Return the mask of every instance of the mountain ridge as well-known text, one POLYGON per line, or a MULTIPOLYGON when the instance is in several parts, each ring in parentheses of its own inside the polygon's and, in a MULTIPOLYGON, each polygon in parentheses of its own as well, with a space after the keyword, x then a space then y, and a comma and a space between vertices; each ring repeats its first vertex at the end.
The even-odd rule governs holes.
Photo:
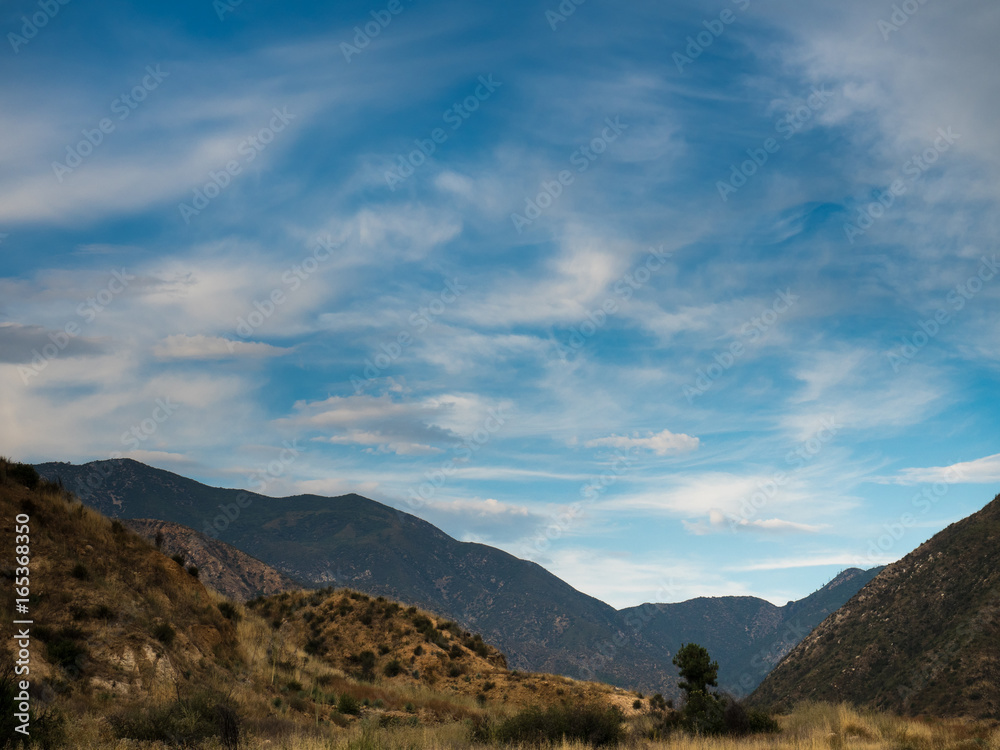
MULTIPOLYGON (((764 675, 758 665, 746 666, 763 650, 770 654, 776 641, 784 643, 789 624, 781 608, 756 598, 718 598, 678 604, 647 604, 620 610, 577 590, 535 563, 483 544, 457 541, 425 520, 355 494, 329 498, 309 494, 275 499, 245 490, 219 489, 126 458, 81 465, 48 462, 35 467, 44 478, 60 481, 103 514, 124 518, 153 518, 180 524, 218 539, 292 577, 315 586, 341 585, 407 602, 454 619, 506 652, 512 667, 605 681, 612 684, 677 695, 676 670, 670 661, 682 638, 699 631, 668 626, 664 613, 673 621, 699 619, 706 607, 729 625, 720 631, 716 642, 738 641, 734 654, 724 653, 720 661, 720 679, 745 693, 764 675), (759 612, 752 637, 744 636, 747 611, 759 612)), ((802 627, 811 630, 826 613, 815 608, 807 613, 802 627)), ((850 578, 858 589, 864 583, 863 576, 850 578)))

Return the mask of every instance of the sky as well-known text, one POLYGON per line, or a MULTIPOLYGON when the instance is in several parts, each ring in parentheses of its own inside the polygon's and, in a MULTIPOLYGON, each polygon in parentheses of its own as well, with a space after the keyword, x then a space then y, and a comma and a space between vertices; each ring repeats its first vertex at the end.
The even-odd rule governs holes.
POLYGON ((0 451, 23 461, 85 462, 122 455, 217 486, 249 488, 272 496, 357 493, 415 514, 462 540, 484 542, 533 561, 615 607, 704 596, 757 595, 779 604, 807 595, 847 567, 869 567, 897 560, 947 525, 983 507, 1000 489, 998 204, 1000 200, 1000 80, 997 76, 1000 6, 987 0, 812 3, 748 0, 613 3, 585 0, 476 4, 431 0, 320 3, 241 0, 153 3, 11 0, 0 9, 0 451))

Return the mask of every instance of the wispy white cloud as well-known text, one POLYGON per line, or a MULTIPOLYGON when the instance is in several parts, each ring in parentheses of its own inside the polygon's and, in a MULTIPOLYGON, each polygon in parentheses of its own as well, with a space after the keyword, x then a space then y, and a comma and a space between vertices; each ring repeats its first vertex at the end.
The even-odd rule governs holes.
POLYGON ((247 342, 219 337, 200 335, 175 334, 167 337, 154 346, 153 352, 158 358, 181 360, 212 360, 233 357, 244 357, 255 358, 280 356, 289 353, 293 349, 277 347, 257 342, 247 342))
POLYGON ((622 449, 639 449, 649 451, 660 456, 674 455, 696 450, 700 443, 700 439, 684 434, 676 434, 666 429, 658 433, 650 432, 644 437, 636 433, 632 437, 615 435, 590 440, 585 443, 585 447, 612 447, 622 449))
POLYGON ((1000 454, 995 454, 971 461, 961 462, 947 466, 920 468, 906 468, 894 477, 889 477, 879 480, 885 483, 908 485, 927 483, 966 484, 988 484, 1000 482, 1000 454))

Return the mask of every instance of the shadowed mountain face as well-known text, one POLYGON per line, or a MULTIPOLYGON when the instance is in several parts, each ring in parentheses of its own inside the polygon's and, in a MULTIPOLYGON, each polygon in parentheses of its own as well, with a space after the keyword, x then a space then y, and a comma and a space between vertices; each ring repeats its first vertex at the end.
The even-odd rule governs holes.
MULTIPOLYGON (((739 697, 748 694, 780 660, 819 623, 838 608, 883 569, 876 568, 866 571, 851 569, 844 571, 821 589, 805 598, 779 607, 755 597, 698 598, 675 604, 661 604, 647 627, 647 636, 659 643, 670 644, 673 651, 682 643, 695 642, 704 646, 719 663, 719 688, 739 697)), ((639 608, 621 610, 624 615, 639 608)))
POLYGON ((751 597, 698 599, 679 604, 649 604, 620 611, 575 589, 536 564, 485 545, 457 541, 423 520, 354 494, 333 498, 306 495, 276 499, 245 491, 214 488, 125 458, 80 465, 49 463, 36 466, 43 478, 59 479, 86 502, 112 518, 160 520, 180 524, 226 542, 283 573, 311 585, 347 587, 412 603, 454 619, 506 653, 512 667, 559 673, 675 695, 677 674, 670 660, 683 641, 703 642, 720 662, 720 684, 740 691, 756 686, 766 669, 839 604, 851 597, 868 579, 861 571, 850 571, 811 597, 781 608, 751 597))
POLYGON ((1000 495, 981 511, 948 527, 901 560, 885 568, 880 575, 797 646, 751 696, 754 703, 786 707, 804 699, 842 701, 903 713, 999 719, 1000 707, 1000 495))

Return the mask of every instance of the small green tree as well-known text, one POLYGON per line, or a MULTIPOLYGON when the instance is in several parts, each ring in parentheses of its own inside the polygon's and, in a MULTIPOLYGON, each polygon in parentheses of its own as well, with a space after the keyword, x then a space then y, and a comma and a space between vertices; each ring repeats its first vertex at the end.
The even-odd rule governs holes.
POLYGON ((684 721, 688 729, 698 734, 717 734, 724 731, 724 701, 718 694, 710 692, 709 687, 717 687, 718 662, 712 662, 707 649, 697 644, 683 644, 672 660, 673 664, 678 667, 681 680, 679 687, 685 692, 684 721))
POLYGON ((699 691, 708 694, 708 687, 717 687, 718 663, 711 661, 708 651, 703 647, 695 643, 683 644, 672 660, 673 664, 678 667, 680 676, 684 681, 680 682, 679 686, 689 698, 694 691, 699 691))

